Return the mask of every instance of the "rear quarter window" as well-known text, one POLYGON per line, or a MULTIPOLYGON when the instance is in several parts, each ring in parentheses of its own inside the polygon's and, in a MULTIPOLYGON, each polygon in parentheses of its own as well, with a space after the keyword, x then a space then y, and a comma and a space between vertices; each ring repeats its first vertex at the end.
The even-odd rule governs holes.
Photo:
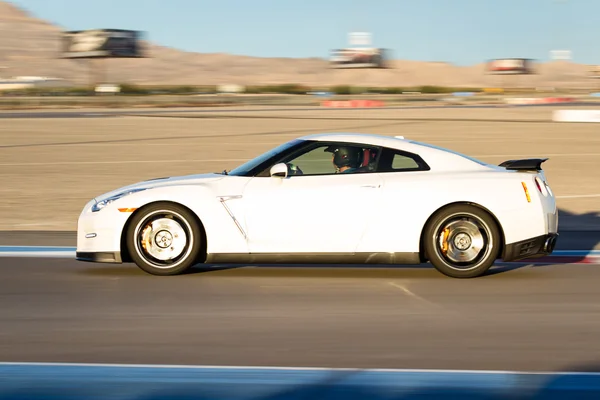
POLYGON ((384 148, 378 163, 378 172, 392 172, 415 171, 427 171, 431 169, 419 155, 399 150, 384 148))
POLYGON ((419 164, 412 158, 408 156, 400 154, 394 154, 392 160, 391 169, 395 170, 412 169, 419 168, 419 164))

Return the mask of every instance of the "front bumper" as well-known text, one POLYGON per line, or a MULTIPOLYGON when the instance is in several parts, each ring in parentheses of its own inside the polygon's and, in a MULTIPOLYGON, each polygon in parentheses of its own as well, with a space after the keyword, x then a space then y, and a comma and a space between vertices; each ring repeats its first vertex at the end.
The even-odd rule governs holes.
POLYGON ((554 251, 559 233, 550 233, 525 240, 505 245, 502 257, 502 261, 511 261, 542 257, 549 255, 554 251))
POLYGON ((76 260, 81 261, 108 263, 122 263, 122 238, 121 234, 128 218, 130 217, 130 213, 120 213, 111 206, 98 212, 91 212, 90 208, 95 201, 90 201, 84 208, 78 219, 77 237, 76 260))

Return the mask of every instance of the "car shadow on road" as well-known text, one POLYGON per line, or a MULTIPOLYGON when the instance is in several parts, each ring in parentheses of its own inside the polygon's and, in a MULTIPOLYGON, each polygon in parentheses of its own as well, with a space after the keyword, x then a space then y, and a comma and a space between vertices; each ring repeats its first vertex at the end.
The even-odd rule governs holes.
MULTIPOLYGON (((170 278, 198 276, 223 277, 268 278, 342 278, 379 279, 383 278, 398 279, 412 278, 429 279, 447 278, 440 273, 430 264, 406 265, 390 265, 380 264, 376 265, 320 264, 225 264, 214 265, 197 264, 182 274, 171 276, 170 278)), ((102 265, 88 266, 79 272, 85 275, 131 277, 154 277, 138 268, 133 262, 119 265, 102 265)), ((509 265, 505 264, 493 266, 484 276, 491 276, 529 267, 543 267, 548 265, 536 265, 528 263, 509 265)))
MULTIPOLYGON (((281 277, 294 278, 348 278, 373 279, 388 278, 392 279, 413 278, 433 279, 446 278, 451 279, 437 271, 433 265, 429 264, 405 265, 394 265, 380 264, 376 265, 354 264, 255 264, 251 265, 245 264, 230 264, 210 266, 200 264, 187 271, 185 275, 194 275, 209 274, 213 276, 244 277, 253 278, 277 278, 281 277)), ((539 266, 531 263, 515 263, 510 265, 502 264, 493 266, 484 276, 491 276, 505 273, 529 267, 548 267, 547 263, 539 266)))
POLYGON ((209 274, 216 276, 255 278, 351 278, 369 279, 419 277, 439 278, 440 274, 430 265, 425 264, 413 265, 392 265, 380 264, 376 265, 354 264, 280 264, 228 264, 211 266, 201 265, 196 266, 187 272, 187 274, 209 274))

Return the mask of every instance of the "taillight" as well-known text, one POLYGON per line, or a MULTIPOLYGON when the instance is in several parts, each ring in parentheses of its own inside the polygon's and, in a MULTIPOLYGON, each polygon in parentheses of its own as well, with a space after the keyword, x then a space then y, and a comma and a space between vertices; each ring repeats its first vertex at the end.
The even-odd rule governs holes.
POLYGON ((534 179, 534 180, 539 191, 543 196, 547 196, 548 192, 547 190, 547 186, 537 175, 534 179))
POLYGON ((531 198, 526 184, 525 182, 522 182, 522 186, 523 188, 528 202, 531 202, 531 198))

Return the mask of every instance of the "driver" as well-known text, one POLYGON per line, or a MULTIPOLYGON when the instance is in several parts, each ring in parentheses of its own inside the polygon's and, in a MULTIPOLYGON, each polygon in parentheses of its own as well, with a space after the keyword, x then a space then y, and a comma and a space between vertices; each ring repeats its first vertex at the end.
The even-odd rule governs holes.
POLYGON ((360 166, 362 154, 361 150, 357 148, 349 146, 331 146, 325 149, 326 152, 332 152, 332 160, 335 167, 338 173, 351 173, 355 171, 360 166))

